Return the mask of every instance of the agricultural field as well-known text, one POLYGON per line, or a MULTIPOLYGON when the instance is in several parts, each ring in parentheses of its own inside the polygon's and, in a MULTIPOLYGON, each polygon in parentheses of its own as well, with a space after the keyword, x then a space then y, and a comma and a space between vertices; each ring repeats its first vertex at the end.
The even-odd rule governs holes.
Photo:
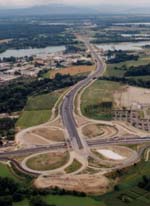
POLYGON ((114 105, 114 101, 113 96, 114 92, 118 90, 121 85, 122 84, 114 82, 108 81, 98 80, 95 82, 89 87, 85 90, 81 98, 81 110, 83 114, 84 115, 90 118, 104 120, 111 120, 112 117, 111 112, 114 105))
POLYGON ((57 91, 52 93, 41 95, 29 97, 27 104, 24 109, 18 121, 17 122, 16 126, 20 128, 26 128, 37 125, 41 124, 49 120, 51 116, 51 111, 57 101, 64 91, 65 90, 59 90, 57 91))
POLYGON ((76 75, 85 74, 89 73, 94 70, 95 70, 95 66, 74 66, 70 67, 57 70, 50 71, 50 78, 55 78, 55 75, 58 73, 63 74, 61 75, 69 74, 73 76, 76 75))

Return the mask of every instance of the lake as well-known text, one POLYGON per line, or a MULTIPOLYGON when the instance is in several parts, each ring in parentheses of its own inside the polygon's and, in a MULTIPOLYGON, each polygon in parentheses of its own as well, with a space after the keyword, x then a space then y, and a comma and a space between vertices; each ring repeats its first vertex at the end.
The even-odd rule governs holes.
POLYGON ((127 50, 131 51, 138 50, 142 50, 142 46, 149 45, 150 45, 150 41, 142 41, 140 42, 135 42, 119 43, 111 43, 99 44, 95 45, 99 48, 101 48, 105 51, 110 50, 115 50, 113 49, 120 50, 125 50, 123 51, 127 50))
POLYGON ((13 57, 17 57, 20 58, 18 57, 31 56, 36 55, 43 56, 50 53, 54 53, 56 52, 63 51, 65 50, 65 46, 48 46, 50 47, 42 48, 37 48, 21 49, 17 50, 15 49, 10 49, 2 53, 0 53, 0 58, 8 57, 6 58, 13 56, 13 57))

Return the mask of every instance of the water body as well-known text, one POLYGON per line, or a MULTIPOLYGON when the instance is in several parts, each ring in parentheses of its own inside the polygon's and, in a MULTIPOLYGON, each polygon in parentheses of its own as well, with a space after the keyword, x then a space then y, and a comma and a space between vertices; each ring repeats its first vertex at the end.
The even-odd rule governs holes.
POLYGON ((65 50, 65 46, 48 46, 50 47, 42 48, 37 48, 21 49, 18 50, 14 49, 10 49, 0 54, 0 58, 2 58, 7 57, 7 58, 12 56, 17 58, 18 56, 18 58, 26 56, 31 56, 36 55, 41 56, 45 56, 46 54, 53 53, 61 51, 64 51, 65 50))
POLYGON ((135 42, 119 43, 108 43, 95 45, 99 48, 101 48, 105 51, 110 50, 116 50, 114 49, 118 50, 122 50, 126 51, 127 50, 132 51, 136 50, 140 50, 144 49, 142 47, 146 45, 150 45, 150 41, 144 41, 139 42, 135 42))
POLYGON ((150 22, 137 22, 135 23, 116 23, 112 25, 115 25, 120 26, 133 25, 141 25, 150 26, 150 22))

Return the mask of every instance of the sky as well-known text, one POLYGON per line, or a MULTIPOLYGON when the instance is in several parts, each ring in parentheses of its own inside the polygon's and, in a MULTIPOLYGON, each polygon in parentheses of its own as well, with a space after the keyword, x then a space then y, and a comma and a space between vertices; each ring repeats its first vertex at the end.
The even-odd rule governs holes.
POLYGON ((122 5, 124 4, 129 5, 134 5, 138 6, 142 5, 142 6, 146 5, 150 5, 150 0, 0 0, 0 8, 4 8, 19 7, 28 7, 37 5, 41 5, 48 4, 52 2, 53 3, 62 3, 78 5, 81 4, 85 5, 98 4, 112 4, 117 5, 115 4, 122 5))

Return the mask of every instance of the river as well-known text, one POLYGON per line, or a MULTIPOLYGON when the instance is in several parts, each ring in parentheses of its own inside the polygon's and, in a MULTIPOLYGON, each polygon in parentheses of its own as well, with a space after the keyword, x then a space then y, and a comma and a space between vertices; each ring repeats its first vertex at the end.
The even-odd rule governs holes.
POLYGON ((110 50, 115 50, 113 49, 120 50, 125 50, 123 51, 127 50, 131 51, 138 50, 142 50, 142 47, 146 45, 150 45, 150 41, 142 41, 140 42, 135 42, 119 43, 111 43, 99 44, 95 45, 99 48, 101 48, 105 51, 110 50))
POLYGON ((32 56, 34 55, 45 56, 46 54, 53 53, 61 51, 64 51, 65 50, 65 46, 48 46, 50 47, 42 48, 37 48, 21 49, 9 49, 6 51, 0 54, 0 58, 2 58, 7 57, 7 58, 12 56, 17 58, 26 56, 32 56))

